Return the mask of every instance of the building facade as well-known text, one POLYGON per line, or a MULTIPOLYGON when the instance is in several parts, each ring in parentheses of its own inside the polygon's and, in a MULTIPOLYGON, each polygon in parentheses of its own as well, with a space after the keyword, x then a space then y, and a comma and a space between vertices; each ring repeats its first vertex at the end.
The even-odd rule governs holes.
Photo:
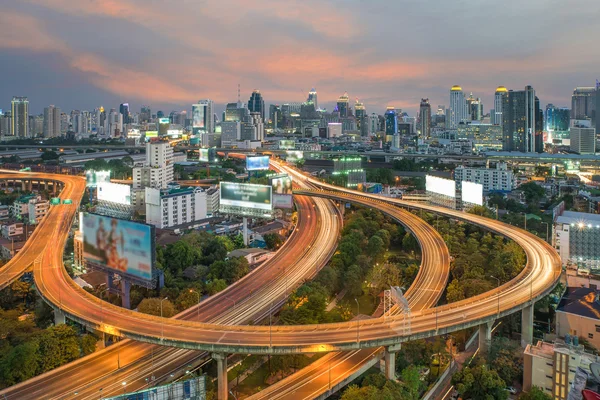
POLYGON ((61 135, 61 111, 59 107, 55 107, 54 105, 50 105, 44 109, 43 134, 44 137, 47 138, 57 137, 61 135))
POLYGON ((596 131, 594 128, 580 127, 570 127, 570 149, 574 152, 578 154, 595 154, 596 150, 596 131))
POLYGON ((176 186, 171 189, 162 190, 153 188, 145 188, 146 222, 161 229, 175 227, 196 222, 207 218, 207 199, 206 192, 201 188, 195 187, 181 188, 176 186))
POLYGON ((446 118, 446 128, 453 130, 457 129, 458 126, 462 121, 463 123, 470 120, 470 115, 466 99, 463 91, 461 87, 455 84, 450 91, 450 106, 447 112, 449 118, 446 118))
POLYGON ((559 254, 563 265, 570 263, 592 267, 596 267, 600 265, 600 214, 594 214, 570 211, 564 211, 561 215, 556 218, 553 231, 555 247, 559 254))
POLYGON ((459 183, 463 181, 471 182, 481 184, 484 192, 492 192, 496 191, 505 192, 509 192, 513 190, 516 184, 512 170, 509 169, 505 163, 498 163, 495 169, 489 168, 482 168, 459 166, 455 169, 454 174, 455 181, 459 183))
POLYGON ((12 98, 11 105, 11 135, 19 137, 27 137, 29 133, 29 103, 27 97, 18 97, 16 96, 12 98))
POLYGON ((503 149, 506 151, 535 152, 536 117, 537 111, 535 107, 536 102, 535 91, 531 86, 526 86, 524 90, 520 91, 514 91, 510 90, 503 98, 504 101, 502 109, 503 115, 503 149))
POLYGON ((494 110, 492 114, 492 124, 502 126, 503 124, 503 98, 508 92, 507 88, 503 86, 499 86, 495 91, 494 100, 494 110))
POLYGON ((428 97, 427 99, 421 99, 419 115, 419 128, 420 136, 424 138, 430 138, 431 134, 431 108, 428 97))

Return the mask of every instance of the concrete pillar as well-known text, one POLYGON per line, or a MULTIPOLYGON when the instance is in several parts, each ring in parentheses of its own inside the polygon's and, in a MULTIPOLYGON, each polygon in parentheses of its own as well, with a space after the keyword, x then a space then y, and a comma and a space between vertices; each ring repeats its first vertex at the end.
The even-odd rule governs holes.
POLYGON ((479 347, 480 354, 485 355, 489 350, 491 339, 491 330, 493 322, 485 323, 479 325, 479 331, 478 335, 479 347))
POLYGON ((21 183, 21 189, 23 192, 26 191, 26 184, 24 180, 22 180, 21 183))
POLYGON ((248 234, 248 219, 247 217, 243 217, 243 237, 244 245, 247 246, 248 246, 249 241, 248 234))
POLYGON ((396 352, 391 352, 387 346, 385 351, 384 358, 384 372, 386 379, 393 380, 397 379, 396 378, 395 373, 395 360, 396 352))
POLYGON ((534 308, 532 304, 522 309, 521 332, 521 344, 524 349, 529 343, 530 345, 533 341, 533 326, 534 308))
POLYGON ((121 291, 122 307, 128 309, 132 308, 131 307, 130 302, 130 297, 131 283, 129 280, 122 278, 121 281, 121 291))
POLYGON ((64 324, 66 323, 66 317, 63 311, 57 308, 54 308, 54 319, 55 325, 64 324))
POLYGON ((217 361, 217 390, 218 400, 228 400, 228 391, 227 368, 227 354, 223 353, 212 353, 212 358, 217 361))

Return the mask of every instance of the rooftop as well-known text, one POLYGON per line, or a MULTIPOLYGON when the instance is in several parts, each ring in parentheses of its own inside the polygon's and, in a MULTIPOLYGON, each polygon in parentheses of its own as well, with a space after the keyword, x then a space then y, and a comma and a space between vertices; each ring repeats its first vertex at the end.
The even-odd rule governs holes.
POLYGON ((561 300, 557 308, 557 312, 563 312, 596 319, 600 319, 600 304, 597 299, 598 294, 596 290, 588 288, 578 288, 574 289, 569 289, 569 291, 561 300))
POLYGON ((245 249, 237 249, 232 251, 228 253, 227 257, 244 257, 251 254, 260 254, 269 253, 269 251, 263 249, 253 248, 249 248, 245 249))
POLYGON ((587 226, 588 227, 596 226, 596 227, 600 226, 600 214, 594 214, 581 212, 569 211, 564 211, 562 215, 557 218, 557 223, 568 224, 575 224, 582 228, 587 226))

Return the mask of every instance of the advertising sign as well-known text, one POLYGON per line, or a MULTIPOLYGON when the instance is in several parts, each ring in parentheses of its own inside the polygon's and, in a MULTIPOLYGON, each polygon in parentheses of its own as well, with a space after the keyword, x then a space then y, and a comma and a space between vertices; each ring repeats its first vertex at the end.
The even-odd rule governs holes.
POLYGON ((429 175, 426 175, 426 191, 429 192, 439 194, 453 198, 457 197, 456 196, 456 189, 454 180, 445 179, 429 175))
POLYGON ((145 133, 145 137, 147 138, 151 138, 158 137, 158 131, 154 130, 155 131, 146 131, 145 133))
POLYGON ((149 225, 88 213, 82 213, 81 220, 83 235, 83 248, 84 258, 88 263, 128 276, 146 281, 152 280, 153 276, 154 254, 154 234, 153 227, 149 225))
POLYGON ((195 128, 200 129, 204 129, 205 127, 205 106, 200 104, 193 104, 192 107, 192 116, 193 114, 192 123, 192 127, 195 128))
POLYGON ((296 162, 299 160, 303 159, 304 157, 303 151, 292 151, 289 150, 285 152, 287 156, 286 159, 288 162, 296 162))
POLYGON ((268 170, 269 168, 269 156, 258 156, 256 157, 247 157, 246 160, 246 168, 248 171, 261 170, 268 170))
POLYGON ((202 148, 200 149, 199 150, 199 161, 204 162, 209 162, 209 149, 206 149, 202 148))
POLYGON ((483 186, 477 183, 462 181, 461 184, 462 201, 480 206, 483 205, 483 186))
POLYGON ((97 187, 98 183, 103 182, 110 182, 110 171, 100 171, 88 170, 85 172, 86 176, 86 187, 97 187))
POLYGON ((293 208, 292 178, 285 174, 283 175, 279 175, 272 177, 270 181, 271 183, 273 195, 273 208, 284 208, 289 209, 293 208))
POLYGON ((279 149, 284 150, 291 150, 295 149, 295 141, 293 140, 280 140, 279 143, 279 149))
POLYGON ((252 208, 261 210, 272 211, 272 186, 225 182, 221 182, 220 187, 220 205, 241 207, 252 208))
POLYGON ((107 182, 100 182, 97 187, 97 196, 98 200, 121 204, 126 205, 131 205, 131 186, 127 185, 107 182))

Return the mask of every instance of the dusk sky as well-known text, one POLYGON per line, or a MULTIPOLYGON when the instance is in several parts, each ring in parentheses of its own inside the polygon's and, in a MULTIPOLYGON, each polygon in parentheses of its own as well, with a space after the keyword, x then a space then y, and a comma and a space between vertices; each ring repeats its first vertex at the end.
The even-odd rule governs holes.
POLYGON ((220 104, 236 100, 238 82, 242 91, 242 101, 246 102, 254 88, 260 89, 267 103, 304 101, 310 88, 317 88, 320 105, 331 109, 334 100, 346 91, 352 100, 359 97, 369 112, 383 113, 388 104, 415 114, 421 97, 429 97, 432 105, 447 104, 451 85, 461 85, 464 91, 483 98, 486 114, 492 106, 492 96, 498 84, 517 90, 531 83, 543 103, 570 107, 570 97, 574 86, 592 86, 600 76, 598 51, 600 0, 515 0, 398 0, 289 0, 285 1, 199 0, 21 0, 3 2, 0 17, 0 72, 2 76, 0 108, 9 109, 11 96, 29 96, 32 114, 53 103, 64 110, 118 107, 120 102, 129 102, 135 112, 143 103, 164 111, 187 109, 198 99, 209 98, 220 104))

